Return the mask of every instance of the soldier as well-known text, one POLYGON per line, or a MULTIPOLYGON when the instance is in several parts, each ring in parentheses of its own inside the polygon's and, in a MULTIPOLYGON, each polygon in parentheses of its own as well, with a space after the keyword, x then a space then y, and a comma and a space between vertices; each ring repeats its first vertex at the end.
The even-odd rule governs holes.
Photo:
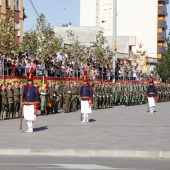
POLYGON ((13 93, 12 84, 10 83, 8 83, 7 91, 8 105, 8 111, 7 118, 13 118, 13 103, 14 101, 13 96, 14 98, 13 93))
POLYGON ((99 84, 95 83, 93 89, 93 107, 95 110, 99 109, 99 92, 98 85, 99 84))
POLYGON ((72 105, 71 103, 72 109, 70 110, 75 111, 78 109, 78 99, 79 101, 78 97, 79 93, 79 89, 76 82, 73 83, 75 84, 71 87, 72 95, 72 105))
POLYGON ((106 96, 105 108, 111 107, 110 106, 110 96, 111 92, 110 89, 109 84, 106 84, 105 87, 105 98, 106 96))
POLYGON ((124 102, 125 106, 129 106, 129 95, 130 97, 129 92, 129 86, 127 82, 126 81, 126 85, 125 83, 123 94, 124 98, 124 102))
POLYGON ((28 128, 28 130, 24 132, 31 133, 33 133, 33 126, 35 119, 36 121, 36 116, 38 107, 39 99, 39 88, 34 86, 33 81, 32 73, 30 73, 30 74, 27 80, 28 80, 28 84, 25 88, 24 86, 23 97, 23 105, 24 103, 23 109, 24 117, 26 121, 28 128))
POLYGON ((55 92, 54 93, 56 97, 55 102, 56 106, 55 109, 55 113, 57 113, 59 112, 57 111, 62 109, 62 89, 61 89, 59 84, 57 83, 55 86, 55 92))
POLYGON ((102 107, 103 100, 102 93, 103 95, 102 88, 101 82, 98 87, 99 101, 99 108, 103 108, 102 107))
POLYGON ((54 83, 55 82, 49 81, 48 90, 48 96, 47 109, 47 114, 52 114, 53 112, 53 106, 54 108, 53 101, 54 87, 53 85, 54 83))
POLYGON ((64 87, 63 88, 63 96, 64 100, 63 107, 64 112, 66 113, 70 112, 71 99, 72 95, 71 93, 70 82, 68 81, 66 81, 66 83, 64 87))
POLYGON ((120 87, 119 92, 119 101, 120 105, 123 105, 124 103, 124 94, 123 96, 124 88, 124 83, 123 82, 121 83, 119 89, 120 87))
POLYGON ((48 95, 48 91, 47 84, 43 83, 41 87, 39 89, 41 103, 40 107, 41 113, 41 115, 46 115, 47 113, 47 105, 48 95))
POLYGON ((20 93, 19 82, 18 81, 14 81, 14 86, 12 87, 14 98, 14 108, 13 117, 18 117, 20 102, 20 93))
POLYGON ((102 102, 102 109, 106 108, 106 96, 107 98, 106 94, 106 90, 105 85, 106 84, 102 83, 101 88, 102 102))
POLYGON ((120 92, 121 92, 119 83, 116 82, 115 87, 114 93, 115 91, 114 99, 114 103, 113 103, 115 106, 119 104, 120 92))
POLYGON ((111 91, 112 99, 111 97, 112 106, 116 105, 115 104, 115 97, 116 91, 115 84, 112 84, 111 87, 111 91))
POLYGON ((57 85, 58 93, 58 97, 57 95, 58 103, 58 108, 59 110, 63 110, 63 88, 62 84, 57 84, 56 87, 57 85))
POLYGON ((155 102, 157 95, 157 90, 155 86, 154 87, 154 82, 152 81, 150 81, 150 83, 148 87, 147 92, 148 99, 149 109, 150 113, 153 113, 154 111, 155 106, 155 102))
POLYGON ((83 115, 83 119, 82 123, 88 123, 89 121, 89 114, 92 112, 91 107, 93 97, 93 93, 92 88, 88 83, 88 81, 87 77, 84 77, 84 84, 85 85, 81 86, 80 91, 81 107, 81 112, 83 115))
POLYGON ((140 88, 141 100, 142 104, 146 104, 146 90, 147 90, 145 85, 143 84, 145 83, 142 83, 140 88))
POLYGON ((7 114, 6 114, 8 110, 8 103, 7 92, 5 84, 2 84, 1 87, 1 91, 2 101, 1 116, 1 120, 3 120, 7 118, 7 114))

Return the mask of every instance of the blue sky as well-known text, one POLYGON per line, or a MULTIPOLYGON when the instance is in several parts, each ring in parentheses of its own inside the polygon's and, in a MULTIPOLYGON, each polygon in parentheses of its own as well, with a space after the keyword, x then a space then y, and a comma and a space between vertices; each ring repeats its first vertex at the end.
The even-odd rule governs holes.
MULTIPOLYGON (((37 10, 39 14, 42 13, 44 14, 47 20, 53 27, 60 26, 64 23, 72 22, 72 25, 75 26, 79 26, 80 14, 80 0, 32 0, 33 3, 37 10)), ((25 13, 29 17, 25 19, 24 24, 24 32, 30 29, 30 28, 34 28, 34 27, 36 23, 37 16, 31 5, 30 1, 28 0, 24 0, 25 13)))
MULTIPOLYGON (((80 22, 80 0, 32 0, 33 3, 37 10, 39 14, 42 13, 45 15, 47 20, 53 27, 60 26, 64 23, 72 22, 72 25, 75 26, 79 26, 80 22)), ((24 32, 27 31, 32 28, 36 28, 35 27, 37 16, 31 5, 29 0, 24 0, 24 2, 25 12, 28 17, 24 22, 24 32)), ((170 4, 168 4, 167 8, 169 15, 167 18, 167 20, 168 30, 170 29, 170 4)), ((169 31, 167 31, 168 34, 169 31)))

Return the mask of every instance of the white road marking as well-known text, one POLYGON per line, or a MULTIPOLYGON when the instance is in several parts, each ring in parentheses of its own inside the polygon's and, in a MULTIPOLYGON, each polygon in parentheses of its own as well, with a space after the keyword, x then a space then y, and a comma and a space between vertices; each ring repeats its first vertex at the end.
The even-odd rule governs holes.
MULTIPOLYGON (((71 169, 75 169, 82 170, 80 169, 87 170, 112 170, 116 169, 114 168, 103 166, 92 164, 56 164, 54 165, 58 167, 51 167, 51 169, 55 168, 58 169, 56 168, 71 169)), ((48 168, 46 167, 38 167, 41 168, 48 168)))
MULTIPOLYGON (((29 163, 31 164, 27 163, 0 163, 0 166, 35 166, 39 169, 59 169, 57 168, 64 169, 72 169, 77 170, 75 169, 82 170, 80 169, 87 170, 138 170, 135 168, 136 169, 132 168, 117 168, 104 166, 93 164, 39 164, 33 163, 35 164, 29 163)), ((140 168, 138 169, 140 170, 140 168)))

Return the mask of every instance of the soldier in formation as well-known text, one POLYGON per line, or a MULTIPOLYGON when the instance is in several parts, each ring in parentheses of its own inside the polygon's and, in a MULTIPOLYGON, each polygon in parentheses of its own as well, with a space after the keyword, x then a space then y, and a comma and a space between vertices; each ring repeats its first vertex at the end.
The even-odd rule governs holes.
MULTIPOLYGON (((130 106, 142 104, 146 104, 148 100, 147 97, 147 89, 150 83, 144 82, 135 83, 133 82, 127 82, 121 83, 117 82, 113 84, 111 83, 93 82, 89 82, 93 90, 93 94, 92 109, 106 109, 121 105, 130 106)), ((39 87, 40 97, 40 106, 41 114, 43 115, 59 113, 63 112, 68 113, 73 112, 80 109, 80 97, 79 93, 82 82, 68 82, 70 81, 62 82, 50 81, 43 84, 39 87)), ((19 117, 23 115, 22 110, 23 90, 24 86, 25 86, 23 82, 14 81, 13 83, 3 84, 0 87, 0 120, 15 118, 19 117)), ((157 90, 157 97, 156 102, 166 102, 170 101, 170 84, 166 83, 155 83, 157 90)), ((34 83, 35 87, 37 85, 34 83)))

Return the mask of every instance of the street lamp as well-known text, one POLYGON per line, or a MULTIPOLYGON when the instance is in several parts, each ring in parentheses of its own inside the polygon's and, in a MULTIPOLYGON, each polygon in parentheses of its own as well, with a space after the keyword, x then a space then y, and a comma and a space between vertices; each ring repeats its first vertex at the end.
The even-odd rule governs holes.
POLYGON ((117 0, 113 0, 113 34, 112 38, 113 36, 112 46, 114 51, 113 60, 113 78, 112 82, 115 83, 115 68, 117 57, 117 47, 116 43, 117 39, 117 0))

